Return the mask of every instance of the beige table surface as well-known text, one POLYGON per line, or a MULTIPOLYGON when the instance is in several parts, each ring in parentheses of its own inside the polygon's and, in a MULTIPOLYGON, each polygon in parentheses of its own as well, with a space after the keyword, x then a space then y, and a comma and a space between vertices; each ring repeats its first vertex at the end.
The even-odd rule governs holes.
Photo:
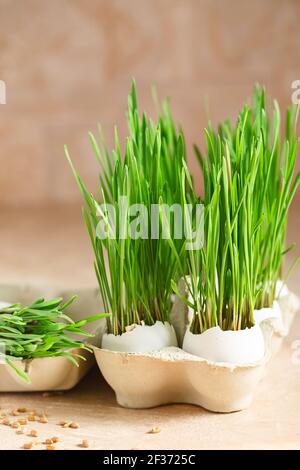
MULTIPOLYGON (((47 413, 48 424, 34 423, 25 427, 29 430, 36 429, 39 434, 38 442, 56 435, 61 438, 57 448, 65 449, 77 449, 82 439, 88 439, 91 449, 216 449, 248 448, 285 449, 300 448, 300 365, 293 364, 291 359, 293 351, 291 344, 296 339, 300 339, 300 314, 294 324, 290 337, 285 340, 283 350, 272 360, 266 376, 258 386, 254 402, 250 408, 241 412, 229 414, 214 414, 195 406, 179 405, 164 406, 149 410, 127 410, 117 406, 113 392, 100 375, 96 367, 91 372, 76 388, 68 392, 46 396, 40 393, 32 394, 0 394, 0 408, 10 410, 21 406, 47 413), (79 423, 79 429, 63 429, 56 424, 61 420, 72 421, 79 423), (147 434, 153 426, 159 426, 162 431, 157 434, 147 434)), ((96 285, 91 265, 92 257, 82 222, 80 210, 72 208, 55 209, 50 208, 41 210, 0 210, 2 219, 0 234, 0 280, 29 281, 73 286, 84 285, 96 285)), ((23 444, 33 439, 23 435, 17 435, 14 429, 0 425, 0 449, 20 449, 23 444)), ((300 222, 297 209, 298 204, 293 208, 290 219, 289 240, 300 241, 300 222)), ((300 295, 300 268, 296 268, 289 286, 300 295)), ((46 448, 41 443, 34 448, 46 448)))

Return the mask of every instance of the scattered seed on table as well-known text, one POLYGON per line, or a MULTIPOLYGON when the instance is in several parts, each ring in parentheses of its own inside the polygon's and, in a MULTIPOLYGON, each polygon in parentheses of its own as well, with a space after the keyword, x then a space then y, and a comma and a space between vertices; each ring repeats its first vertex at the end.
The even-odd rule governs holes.
POLYGON ((79 427, 78 423, 74 422, 71 422, 69 425, 70 428, 75 429, 79 428, 79 427))
POLYGON ((146 433, 150 434, 154 434, 162 432, 161 431, 160 427, 156 426, 157 427, 154 427, 146 433))
POLYGON ((39 422, 44 424, 48 423, 48 420, 46 416, 44 415, 40 417, 39 422))
POLYGON ((19 422, 13 422, 11 425, 12 428, 16 429, 20 427, 20 426, 19 422))
POLYGON ((83 439, 80 445, 80 447, 85 448, 89 448, 89 444, 88 440, 84 439, 83 439))
POLYGON ((30 443, 24 443, 23 445, 23 449, 29 450, 32 449, 33 445, 33 442, 28 442, 30 443))
POLYGON ((16 434, 20 435, 25 433, 24 432, 24 431, 21 427, 21 429, 17 429, 16 432, 16 434))
POLYGON ((28 422, 27 418, 22 418, 18 420, 18 422, 20 425, 24 425, 28 424, 28 422))
POLYGON ((38 437, 38 431, 34 429, 32 429, 28 434, 29 436, 34 437, 38 437))
POLYGON ((53 443, 58 443, 60 439, 58 438, 60 437, 52 437, 51 439, 53 443))
POLYGON ((52 445, 54 441, 52 440, 54 439, 47 438, 46 440, 45 438, 44 444, 47 445, 52 445))
POLYGON ((68 424, 68 422, 64 420, 60 420, 62 421, 59 421, 58 425, 61 426, 66 426, 64 425, 68 424))
POLYGON ((11 424, 11 421, 7 418, 5 418, 2 420, 2 424, 8 426, 12 425, 11 424))
POLYGON ((28 412, 28 409, 25 407, 18 407, 16 411, 20 413, 24 413, 28 412))
POLYGON ((56 449, 54 445, 47 445, 46 450, 56 450, 56 449))

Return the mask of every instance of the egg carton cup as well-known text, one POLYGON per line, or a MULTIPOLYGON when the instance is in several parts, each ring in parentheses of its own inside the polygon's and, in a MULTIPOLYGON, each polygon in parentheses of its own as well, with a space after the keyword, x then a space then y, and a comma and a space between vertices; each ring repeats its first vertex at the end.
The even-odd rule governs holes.
MULTIPOLYGON (((273 307, 255 312, 259 317, 254 328, 261 329, 264 340, 264 354, 262 359, 247 363, 234 363, 214 361, 183 351, 182 346, 190 320, 190 313, 184 303, 176 296, 174 297, 170 320, 175 331, 179 346, 173 344, 151 352, 121 351, 113 350, 113 343, 104 341, 105 348, 93 347, 97 363, 103 376, 115 392, 118 404, 127 408, 150 408, 173 403, 181 403, 197 405, 213 412, 220 412, 225 413, 243 410, 251 405, 258 384, 265 374, 267 363, 278 349, 283 339, 290 330, 292 322, 299 307, 299 301, 297 297, 286 289, 284 295, 280 295, 273 307)), ((182 296, 186 291, 182 281, 179 286, 182 296)), ((126 337, 126 344, 130 344, 129 335, 133 332, 129 332, 126 337)), ((145 347, 145 341, 140 343, 145 347)))
MULTIPOLYGON (((300 299, 284 285, 279 280, 277 288, 277 298, 271 308, 266 308, 255 311, 255 319, 261 326, 264 332, 267 332, 267 337, 269 351, 273 357, 279 352, 283 343, 285 337, 287 337, 291 329, 294 320, 297 313, 300 309, 300 299), (272 335, 270 334, 271 329, 272 335)), ((170 320, 175 329, 179 345, 182 345, 186 330, 191 321, 191 314, 188 307, 182 301, 178 296, 174 296, 173 304, 170 315, 170 320)), ((178 287, 181 295, 188 297, 187 289, 183 280, 180 280, 178 287)))
POLYGON ((157 322, 152 326, 138 325, 125 333, 114 337, 110 334, 104 333, 102 340, 102 348, 93 346, 97 363, 101 372, 105 379, 115 392, 117 401, 122 406, 128 408, 150 408, 166 404, 177 403, 194 404, 215 412, 231 412, 245 409, 251 404, 256 387, 263 374, 265 364, 269 356, 269 352, 264 348, 264 338, 272 334, 271 328, 266 328, 263 335, 258 325, 250 331, 224 332, 215 327, 200 335, 194 335, 194 339, 209 355, 214 353, 213 344, 222 343, 219 349, 220 355, 225 348, 230 361, 237 356, 240 347, 243 358, 243 364, 236 364, 228 362, 218 362, 186 352, 177 346, 177 340, 174 327, 167 323, 157 322), (248 358, 257 357, 253 351, 253 341, 257 344, 257 339, 263 343, 259 360, 247 363, 248 358), (247 351, 243 351, 245 339, 248 343, 247 351), (234 344, 234 355, 230 348, 234 344), (153 350, 159 343, 160 349, 153 350))
MULTIPOLYGON (((28 361, 17 361, 16 366, 25 371, 30 379, 30 384, 23 381, 6 363, 0 363, 0 392, 28 392, 68 390, 77 385, 95 363, 94 355, 88 351, 83 349, 72 349, 72 353, 81 355, 87 360, 78 359, 78 368, 65 357, 41 358, 35 359, 28 361)), ((67 309, 67 313, 75 322, 87 316, 102 312, 101 303, 98 296, 98 290, 95 288, 85 288, 63 289, 53 286, 6 283, 1 282, 0 285, 0 301, 11 304, 14 303, 20 303, 28 305, 38 298, 52 298, 61 297, 67 301, 72 295, 76 294, 79 298, 67 309)), ((95 336, 93 338, 87 337, 83 337, 83 341, 92 344, 99 344, 105 327, 105 318, 98 321, 87 325, 84 329, 95 336)))
POLYGON ((152 353, 133 353, 115 352, 94 347, 95 357, 101 372, 108 383, 115 392, 118 404, 126 408, 150 408, 173 403, 180 403, 197 405, 211 411, 225 413, 237 411, 247 408, 252 402, 256 387, 263 374, 266 358, 254 364, 240 366, 224 363, 214 363, 207 360, 187 353, 177 347, 168 347, 152 353))

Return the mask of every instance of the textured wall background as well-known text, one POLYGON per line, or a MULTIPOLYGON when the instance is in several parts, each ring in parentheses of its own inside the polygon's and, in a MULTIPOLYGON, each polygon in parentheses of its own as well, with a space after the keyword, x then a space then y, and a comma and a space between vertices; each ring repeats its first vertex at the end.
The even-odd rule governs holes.
MULTIPOLYGON (((296 0, 243 0, 50 0, 0 0, 0 79, 5 81, 7 86, 7 104, 0 107, 0 204, 20 206, 76 202, 80 197, 63 154, 63 143, 68 144, 78 167, 93 188, 96 183, 95 165, 86 136, 99 120, 107 136, 111 137, 113 123, 117 124, 123 136, 125 131, 124 115, 131 76, 137 80, 141 104, 148 110, 152 111, 150 85, 156 83, 160 96, 170 95, 175 116, 180 117, 186 130, 189 144, 199 139, 206 121, 205 100, 209 103, 210 115, 215 123, 226 116, 234 117, 242 103, 250 95, 254 81, 265 83, 272 94, 285 106, 290 102, 291 80, 300 79, 300 2, 296 0)), ((199 185, 197 166, 191 155, 190 163, 199 185)))

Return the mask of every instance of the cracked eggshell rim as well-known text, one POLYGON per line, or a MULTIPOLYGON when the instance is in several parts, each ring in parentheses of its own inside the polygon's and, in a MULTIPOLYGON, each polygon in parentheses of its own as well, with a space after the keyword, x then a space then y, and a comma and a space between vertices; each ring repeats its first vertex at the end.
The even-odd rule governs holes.
MULTIPOLYGON (((276 287, 276 295, 280 304, 282 309, 284 310, 284 309, 288 310, 292 313, 296 313, 300 308, 300 300, 298 296, 291 291, 289 289, 286 284, 285 285, 282 281, 278 281, 276 287)), ((283 310, 283 317, 285 312, 283 310)))
POLYGON ((9 303, 4 301, 0 301, 0 309, 2 309, 10 306, 11 305, 13 304, 11 303, 9 303))
POLYGON ((254 325, 253 327, 235 331, 232 330, 224 331, 218 326, 209 329, 200 334, 193 334, 188 328, 186 332, 183 343, 183 350, 189 353, 215 363, 228 363, 238 365, 248 365, 261 361, 265 355, 266 350, 264 337, 261 329, 258 325, 254 325))
POLYGON ((166 322, 157 321, 155 324, 150 326, 146 325, 137 325, 131 330, 119 335, 103 333, 101 348, 107 350, 118 352, 131 352, 140 353, 149 352, 161 349, 165 347, 173 346, 177 346, 177 339, 173 326, 166 322))
POLYGON ((276 298, 279 298, 287 296, 290 294, 290 291, 287 285, 282 280, 278 280, 276 283, 275 294, 276 298))
POLYGON ((264 321, 269 320, 273 323, 274 322, 282 322, 282 311, 280 307, 279 302, 275 300, 273 303, 272 307, 267 307, 259 309, 255 309, 253 313, 255 324, 259 324, 258 325, 264 321))
POLYGON ((300 308, 300 301, 297 295, 290 291, 286 284, 281 281, 277 281, 276 288, 276 299, 273 303, 272 307, 259 309, 254 311, 255 323, 261 324, 267 320, 272 328, 274 333, 280 336, 287 336, 290 330, 295 314, 300 308))

